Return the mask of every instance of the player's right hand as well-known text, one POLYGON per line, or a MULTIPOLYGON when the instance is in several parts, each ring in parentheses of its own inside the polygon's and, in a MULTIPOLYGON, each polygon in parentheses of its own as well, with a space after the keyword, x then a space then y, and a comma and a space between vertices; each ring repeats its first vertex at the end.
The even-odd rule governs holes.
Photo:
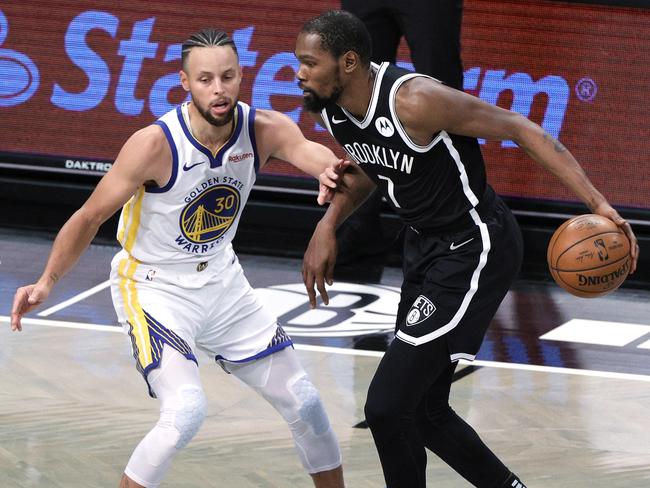
POLYGON ((319 194, 317 198, 318 204, 321 205, 331 201, 334 195, 342 181, 342 176, 345 172, 348 166, 351 164, 350 161, 341 159, 335 164, 325 169, 319 176, 319 194))
POLYGON ((51 290, 46 286, 37 283, 19 288, 15 293, 11 315, 11 331, 22 331, 22 326, 21 321, 24 314, 25 314, 32 310, 42 303, 48 296, 51 290))
POLYGON ((629 223, 619 215, 619 214, 608 202, 603 202, 593 209, 593 213, 603 216, 611 220, 618 225, 628 238, 630 245, 630 254, 631 258, 630 275, 636 271, 640 250, 637 239, 629 223))
POLYGON ((325 284, 332 285, 334 267, 336 262, 337 246, 335 230, 319 222, 314 232, 304 255, 302 271, 303 279, 308 295, 310 306, 312 309, 316 308, 317 300, 315 288, 318 290, 325 305, 329 305, 329 297, 326 289, 325 284))

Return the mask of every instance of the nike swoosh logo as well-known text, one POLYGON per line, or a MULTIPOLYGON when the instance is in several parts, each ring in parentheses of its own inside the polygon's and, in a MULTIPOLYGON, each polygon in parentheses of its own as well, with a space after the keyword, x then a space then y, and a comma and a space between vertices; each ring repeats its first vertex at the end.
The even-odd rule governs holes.
POLYGON ((455 250, 465 245, 473 240, 474 240, 474 238, 470 238, 470 239, 456 245, 453 241, 450 246, 450 250, 455 250))
POLYGON ((187 171, 197 166, 205 163, 205 161, 201 161, 193 164, 190 164, 189 167, 187 161, 183 166, 183 170, 186 171, 187 171))
POLYGON ((336 119, 336 118, 334 115, 331 120, 333 124, 339 124, 347 121, 347 119, 336 119))

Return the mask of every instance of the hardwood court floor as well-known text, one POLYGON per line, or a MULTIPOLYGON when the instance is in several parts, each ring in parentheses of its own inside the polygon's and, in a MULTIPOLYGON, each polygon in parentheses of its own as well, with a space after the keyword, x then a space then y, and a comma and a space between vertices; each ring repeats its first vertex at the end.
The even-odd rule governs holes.
MULTIPOLYGON (((472 424, 491 448, 531 487, 650 487, 650 450, 648 410, 650 403, 650 372, 645 327, 650 327, 647 293, 622 290, 600 301, 577 300, 544 283, 517 283, 494 320, 476 370, 453 383, 451 403, 455 410, 472 424), (637 324, 636 335, 619 347, 601 334, 600 343, 571 341, 563 325, 571 318, 622 321, 622 332, 637 324), (552 331, 554 340, 540 338, 552 331)), ((35 279, 46 258, 49 242, 41 237, 0 232, 0 488, 114 487, 132 450, 157 419, 157 401, 148 398, 144 383, 134 367, 127 338, 115 327, 107 289, 36 321, 36 311, 22 333, 10 333, 6 318, 15 285, 35 279)), ((209 487, 259 488, 312 486, 297 459, 287 427, 268 405, 205 357, 200 356, 201 372, 209 403, 209 414, 199 434, 176 459, 163 486, 188 488, 209 487)), ((365 392, 382 352, 359 350, 364 343, 353 335, 303 336, 297 328, 298 355, 319 388, 342 448, 348 488, 377 488, 385 486, 369 430, 353 427, 362 420, 365 392)), ((106 280, 108 263, 115 248, 95 245, 65 280, 45 307, 59 303, 106 280)), ((261 288, 276 284, 299 282, 297 260, 244 256, 240 257, 253 286, 261 288)), ((428 469, 428 486, 451 488, 470 486, 431 454, 428 469)), ((399 272, 387 269, 382 286, 399 286, 399 272)), ((292 320, 313 323, 307 318, 292 320)))

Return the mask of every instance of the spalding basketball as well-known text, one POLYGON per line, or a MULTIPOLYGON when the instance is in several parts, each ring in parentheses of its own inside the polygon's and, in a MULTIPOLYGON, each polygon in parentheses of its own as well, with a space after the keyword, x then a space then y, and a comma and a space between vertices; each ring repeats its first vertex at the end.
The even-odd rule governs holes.
POLYGON ((617 289, 626 278, 630 270, 631 261, 629 241, 623 231, 612 221, 599 215, 587 214, 575 217, 565 222, 556 230, 549 243, 547 254, 547 262, 552 276, 557 284, 573 295, 588 298, 603 296, 617 289))

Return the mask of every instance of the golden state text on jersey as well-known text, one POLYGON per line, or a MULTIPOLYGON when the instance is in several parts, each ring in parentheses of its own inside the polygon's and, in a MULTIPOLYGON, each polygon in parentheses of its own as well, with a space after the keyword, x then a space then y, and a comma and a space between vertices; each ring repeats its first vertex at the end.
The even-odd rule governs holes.
POLYGON ((186 103, 162 116, 156 123, 163 131, 171 148, 172 158, 172 174, 168 183, 162 187, 141 187, 122 209, 118 231, 118 240, 127 252, 137 260, 148 263, 204 261, 217 254, 229 246, 235 234, 241 213, 256 177, 259 166, 254 130, 255 110, 244 103, 238 102, 235 111, 233 132, 227 142, 214 153, 202 144, 192 135, 186 103))

